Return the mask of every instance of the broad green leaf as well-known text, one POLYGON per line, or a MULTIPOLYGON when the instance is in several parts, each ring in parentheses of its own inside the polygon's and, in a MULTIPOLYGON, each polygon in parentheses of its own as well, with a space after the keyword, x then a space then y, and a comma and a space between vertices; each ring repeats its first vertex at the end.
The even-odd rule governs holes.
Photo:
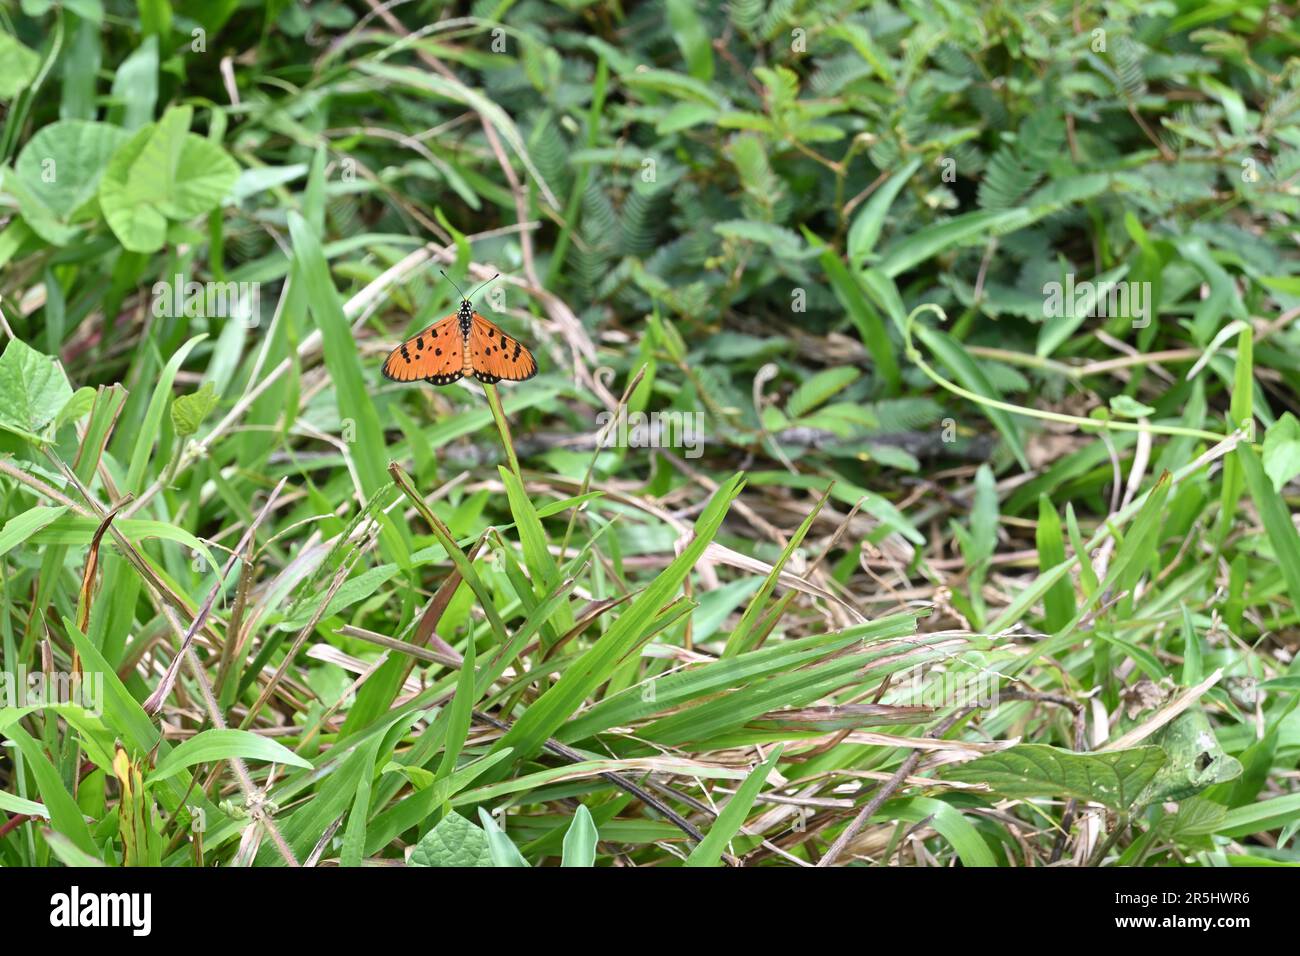
POLYGON ((129 136, 118 127, 107 123, 78 120, 60 120, 40 128, 26 143, 15 161, 14 171, 23 184, 56 216, 64 220, 95 197, 100 176, 115 151, 129 136))
POLYGON ((1222 749, 1204 711, 1197 706, 1182 713, 1149 740, 1164 749, 1166 760, 1139 798, 1138 803, 1145 804, 1169 800, 1180 800, 1194 795, 1213 785, 1230 781, 1242 775, 1242 764, 1222 749))
POLYGON ((1274 490, 1280 492, 1285 484, 1300 474, 1300 421, 1288 410, 1266 430, 1262 449, 1263 469, 1272 481, 1274 490))
POLYGON ((114 153, 100 181, 99 193, 101 209, 111 229, 125 248, 134 252, 153 252, 161 249, 165 241, 167 222, 165 217, 147 197, 134 194, 128 187, 133 164, 139 159, 155 133, 156 123, 142 127, 114 153))
POLYGON ((189 132, 192 109, 185 107, 169 109, 159 122, 142 127, 116 150, 102 176, 99 189, 100 203, 109 226, 125 248, 137 252, 156 252, 165 242, 168 220, 186 220, 205 214, 218 206, 236 183, 240 167, 218 144, 189 132))
POLYGON ((98 393, 96 389, 89 386, 83 386, 72 395, 56 417, 56 430, 66 424, 77 421, 91 412, 94 407, 98 393))
POLYGON ((40 63, 40 56, 9 34, 0 29, 0 100, 10 100, 26 89, 36 73, 40 63))
POLYGON ((1151 746, 1099 753, 1080 753, 1042 744, 1021 744, 1014 747, 947 768, 940 774, 943 778, 959 782, 987 784, 995 793, 1017 799, 1063 796, 1103 804, 1116 810, 1129 810, 1167 759, 1161 747, 1151 746))
POLYGON ((159 203, 160 210, 171 219, 186 219, 203 215, 218 207, 237 181, 239 170, 238 164, 217 144, 203 137, 188 133, 184 136, 176 165, 174 187, 159 203))
POLYGON ((202 422, 216 405, 218 400, 213 384, 207 381, 196 393, 174 398, 171 409, 171 419, 177 436, 186 437, 196 434, 202 422))
POLYGON ((451 812, 423 837, 411 851, 407 865, 415 867, 489 867, 493 866, 486 833, 479 827, 455 812, 451 812))
POLYGON ((1199 797, 1192 797, 1180 802, 1177 813, 1166 817, 1161 821, 1163 832, 1169 839, 1182 843, 1215 833, 1223 826, 1228 810, 1225 806, 1208 799, 1199 797))
POLYGON ((70 119, 52 123, 38 130, 22 149, 15 163, 15 178, 21 189, 17 193, 24 218, 36 233, 51 243, 62 244, 69 235, 68 227, 75 219, 98 212, 93 206, 102 174, 113 154, 129 135, 112 124, 70 119))
POLYGON ((36 442, 47 442, 53 439, 58 415, 72 397, 73 391, 61 366, 56 359, 38 352, 19 339, 13 338, 8 341, 0 358, 0 428, 36 442))

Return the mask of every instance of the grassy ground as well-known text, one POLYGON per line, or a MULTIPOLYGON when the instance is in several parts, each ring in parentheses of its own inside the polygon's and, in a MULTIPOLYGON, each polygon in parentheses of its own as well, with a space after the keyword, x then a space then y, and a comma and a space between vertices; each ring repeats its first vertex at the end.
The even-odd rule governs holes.
POLYGON ((148 2, 27 0, 0 9, 0 691, 0 864, 329 865, 1277 865, 1297 862, 1300 538, 1290 512, 1300 493, 1300 262, 1295 253, 1300 137, 1299 26, 1278 7, 1067 3, 664 2, 148 2), (536 354, 541 373, 519 383, 395 384, 379 372, 390 349, 459 306, 443 270, 465 290, 500 272, 474 304, 536 354), (1101 282, 1101 306, 1075 293, 1101 282))

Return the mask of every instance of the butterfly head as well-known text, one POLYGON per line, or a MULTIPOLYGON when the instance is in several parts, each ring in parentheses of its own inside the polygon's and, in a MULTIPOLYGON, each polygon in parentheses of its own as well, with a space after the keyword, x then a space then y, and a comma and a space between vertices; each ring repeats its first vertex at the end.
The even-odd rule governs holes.
POLYGON ((463 321, 465 321, 472 317, 473 311, 471 300, 472 297, 485 286, 500 276, 499 272, 488 280, 480 285, 473 291, 469 297, 466 297, 460 289, 450 278, 445 271, 440 270, 441 274, 451 282, 453 286, 462 297, 461 304, 458 313, 459 318, 463 321))

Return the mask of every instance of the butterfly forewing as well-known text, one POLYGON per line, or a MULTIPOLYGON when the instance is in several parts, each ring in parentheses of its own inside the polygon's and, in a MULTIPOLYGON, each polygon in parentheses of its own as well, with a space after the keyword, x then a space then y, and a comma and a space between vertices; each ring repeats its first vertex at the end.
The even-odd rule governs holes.
POLYGON ((390 379, 401 382, 427 380, 439 385, 451 384, 462 376, 464 369, 463 341, 456 314, 451 314, 401 344, 391 352, 383 366, 383 374, 390 379))
POLYGON ((493 383, 500 381, 524 381, 537 374, 537 364, 531 352, 517 340, 505 333, 492 322, 476 312, 473 314, 469 339, 470 363, 474 376, 484 383, 493 383))

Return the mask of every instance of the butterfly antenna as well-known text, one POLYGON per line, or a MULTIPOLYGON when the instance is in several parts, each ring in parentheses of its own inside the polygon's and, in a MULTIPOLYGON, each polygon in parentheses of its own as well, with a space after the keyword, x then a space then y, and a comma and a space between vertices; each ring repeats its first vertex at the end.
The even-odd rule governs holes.
POLYGON ((463 300, 466 298, 458 286, 445 271, 440 269, 440 273, 451 283, 463 300))
POLYGON ((471 298, 486 285, 493 281, 500 276, 499 272, 487 280, 474 290, 471 294, 471 298))

